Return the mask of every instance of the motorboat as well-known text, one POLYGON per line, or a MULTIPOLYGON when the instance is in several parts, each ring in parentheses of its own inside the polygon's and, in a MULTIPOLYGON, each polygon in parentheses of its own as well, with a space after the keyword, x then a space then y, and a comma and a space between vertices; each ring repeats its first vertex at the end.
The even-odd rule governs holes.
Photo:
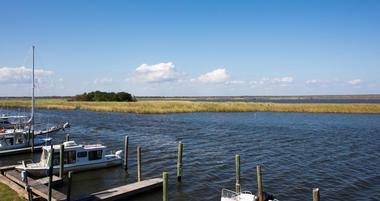
POLYGON ((0 128, 5 129, 23 128, 25 127, 27 123, 26 120, 27 116, 12 116, 4 115, 4 114, 0 116, 0 128))
POLYGON ((221 201, 255 201, 259 198, 257 196, 248 191, 243 191, 239 193, 235 192, 231 190, 226 189, 222 189, 221 201))
MULTIPOLYGON (((257 201, 259 200, 258 196, 249 191, 236 192, 231 190, 226 189, 222 189, 221 200, 222 201, 257 201)), ((264 201, 278 201, 278 200, 274 198, 274 196, 265 192, 263 192, 264 196, 264 201)))
POLYGON ((0 130, 0 151, 7 150, 23 148, 32 146, 32 140, 34 140, 34 146, 45 145, 49 144, 51 142, 52 138, 50 138, 36 137, 32 139, 30 134, 21 129, 15 129, 13 130, 0 130))
MULTIPOLYGON (((80 144, 76 144, 75 141, 67 141, 63 143, 64 149, 63 157, 64 165, 64 172, 73 171, 84 171, 88 170, 97 169, 121 165, 123 160, 121 155, 123 151, 121 150, 117 151, 113 154, 105 154, 107 147, 103 145, 99 144, 85 145, 80 144)), ((49 165, 50 162, 51 146, 44 146, 41 157, 39 162, 35 163, 29 163, 17 166, 15 168, 21 171, 26 171, 33 176, 38 177, 43 177, 48 175, 49 165)), ((58 175, 59 169, 59 160, 60 145, 54 145, 53 148, 54 157, 53 162, 53 173, 58 175)))

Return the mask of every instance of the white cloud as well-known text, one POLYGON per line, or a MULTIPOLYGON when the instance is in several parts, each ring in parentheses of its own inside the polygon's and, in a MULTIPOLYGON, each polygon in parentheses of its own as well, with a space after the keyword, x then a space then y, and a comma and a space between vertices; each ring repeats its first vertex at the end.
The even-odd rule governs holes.
MULTIPOLYGON (((0 67, 0 83, 9 84, 23 84, 31 82, 32 73, 32 69, 23 66, 19 67, 0 67)), ((45 70, 41 69, 35 69, 35 77, 37 84, 39 81, 40 83, 42 78, 48 77, 54 74, 52 71, 45 70)))
POLYGON ((112 78, 105 77, 103 78, 98 78, 94 80, 94 84, 104 85, 105 84, 110 84, 114 81, 113 80, 112 78))
POLYGON ((363 81, 360 79, 353 79, 355 80, 351 80, 347 81, 348 84, 353 85, 358 85, 362 83, 363 81))
POLYGON ((232 81, 227 81, 226 84, 241 85, 248 83, 247 82, 243 80, 230 80, 232 81))
POLYGON ((158 82, 175 80, 177 76, 177 74, 175 71, 175 66, 172 62, 169 62, 165 63, 160 63, 152 65, 144 64, 143 64, 136 68, 135 73, 134 71, 133 79, 135 80, 147 82, 158 82))
POLYGON ((288 86, 288 85, 293 83, 293 77, 287 76, 286 77, 272 78, 263 78, 259 80, 253 80, 248 83, 253 87, 257 86, 261 85, 260 86, 266 85, 264 86, 288 86))
POLYGON ((220 83, 225 82, 228 80, 229 76, 226 71, 226 69, 219 68, 207 73, 200 75, 197 79, 202 82, 207 83, 220 83))

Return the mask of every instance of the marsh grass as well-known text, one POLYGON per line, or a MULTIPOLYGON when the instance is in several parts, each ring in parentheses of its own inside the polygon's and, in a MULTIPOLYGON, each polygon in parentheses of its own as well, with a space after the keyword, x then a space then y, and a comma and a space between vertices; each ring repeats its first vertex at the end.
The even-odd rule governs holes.
MULTIPOLYGON (((357 113, 380 114, 380 104, 302 104, 264 103, 240 102, 202 102, 180 101, 150 101, 128 102, 88 102, 68 101, 65 99, 36 99, 36 108, 73 110, 77 109, 88 110, 103 112, 123 112, 145 114, 187 113, 188 112, 251 112, 260 111, 283 112, 304 112, 327 113, 357 113)), ((8 99, 4 100, 0 100, 0 107, 30 107, 30 100, 24 99, 8 99)))
POLYGON ((25 200, 20 197, 19 197, 17 193, 4 184, 2 183, 0 183, 0 200, 3 201, 23 201, 25 200))

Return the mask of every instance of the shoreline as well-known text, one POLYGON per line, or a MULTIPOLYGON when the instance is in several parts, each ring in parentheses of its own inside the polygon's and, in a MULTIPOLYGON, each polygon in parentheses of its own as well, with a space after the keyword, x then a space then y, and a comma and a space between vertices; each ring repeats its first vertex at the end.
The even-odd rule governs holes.
MULTIPOLYGON (((163 114, 180 113, 203 112, 297 112, 320 113, 333 113, 356 114, 380 114, 380 104, 353 103, 345 104, 315 103, 276 103, 242 102, 202 102, 180 101, 157 101, 119 102, 87 102, 69 101, 66 99, 36 99, 36 108, 47 109, 78 110, 76 109, 104 112, 120 112, 142 114, 163 114)), ((12 99, 10 100, 0 100, 0 108, 9 107, 16 108, 14 107, 30 108, 30 100, 22 99, 12 99)))

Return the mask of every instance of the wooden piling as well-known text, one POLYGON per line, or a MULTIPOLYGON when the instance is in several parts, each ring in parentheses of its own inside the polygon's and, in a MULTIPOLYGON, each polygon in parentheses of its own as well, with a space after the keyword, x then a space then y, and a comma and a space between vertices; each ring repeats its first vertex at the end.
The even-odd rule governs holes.
POLYGON ((163 172, 163 201, 168 201, 168 172, 163 172))
POLYGON ((68 183, 67 192, 66 196, 67 194, 66 200, 69 201, 70 201, 71 197, 71 191, 72 179, 73 173, 74 172, 70 171, 68 173, 68 183))
POLYGON ((124 168, 127 172, 128 168, 128 149, 129 143, 128 136, 125 136, 124 145, 124 161, 123 166, 124 164, 124 168))
POLYGON ((66 134, 65 138, 65 142, 69 141, 70 139, 70 135, 68 134, 66 134))
POLYGON ((54 159, 54 151, 53 144, 51 144, 50 150, 49 169, 48 173, 49 173, 48 191, 48 201, 51 201, 52 195, 52 181, 53 175, 54 159))
POLYGON ((236 193, 240 193, 241 189, 240 182, 240 155, 236 154, 235 157, 236 174, 236 193))
POLYGON ((64 145, 62 144, 60 145, 59 162, 59 177, 62 178, 64 174, 64 145))
POLYGON ((320 199, 320 197, 319 188, 314 188, 313 191, 313 201, 319 201, 320 199))
POLYGON ((140 181, 141 181, 141 148, 139 145, 137 148, 137 180, 140 181))
POLYGON ((259 201, 264 201, 263 191, 262 182, 261 166, 259 165, 257 165, 256 169, 257 173, 257 177, 258 189, 258 194, 257 192, 259 199, 259 201))
POLYGON ((179 141, 178 148, 178 152, 177 167, 177 181, 181 182, 182 172, 182 160, 183 144, 180 142, 179 141))

